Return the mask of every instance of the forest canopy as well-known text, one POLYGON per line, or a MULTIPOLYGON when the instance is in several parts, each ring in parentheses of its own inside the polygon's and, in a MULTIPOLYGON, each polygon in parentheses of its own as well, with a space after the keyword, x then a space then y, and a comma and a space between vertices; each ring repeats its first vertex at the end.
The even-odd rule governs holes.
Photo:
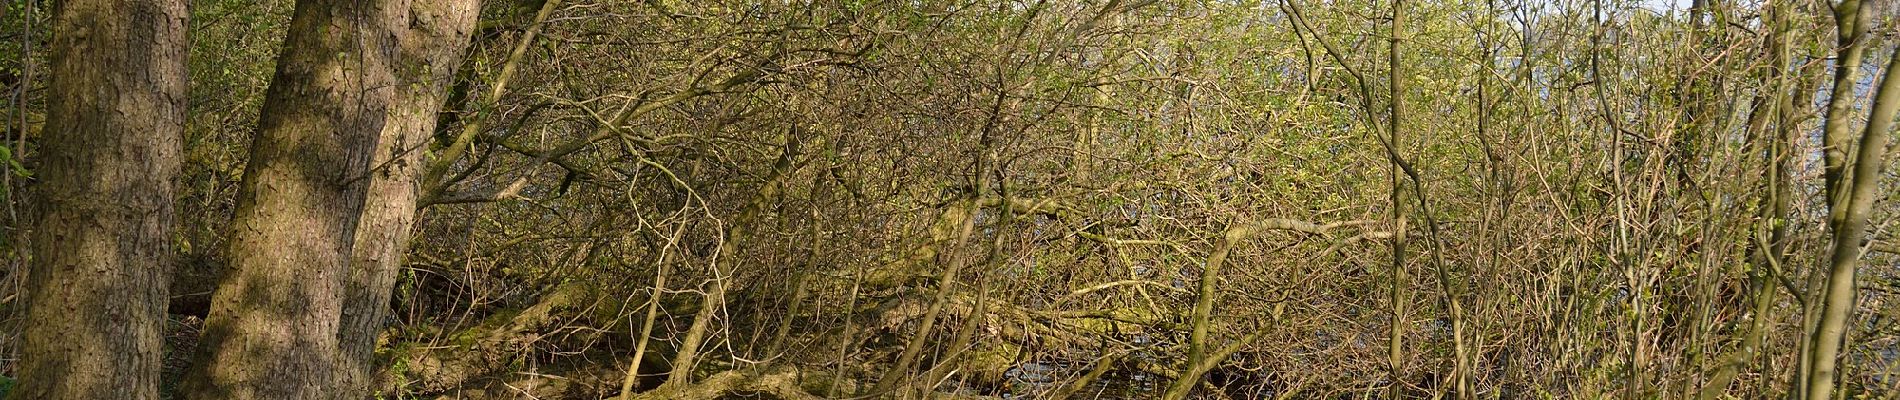
POLYGON ((1900 105, 1900 0, 1260 0, 764 1, 576 0, 6 0, 0 24, 0 226, 0 399, 1003 399, 1900 399, 1900 174, 1893 153, 1900 105))

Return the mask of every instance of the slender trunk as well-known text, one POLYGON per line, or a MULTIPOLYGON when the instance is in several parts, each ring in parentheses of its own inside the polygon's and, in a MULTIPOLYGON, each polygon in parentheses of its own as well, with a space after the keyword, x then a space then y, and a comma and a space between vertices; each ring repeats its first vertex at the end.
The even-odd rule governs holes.
MULTIPOLYGON (((1794 71, 1791 75, 1792 95, 1784 99, 1778 111, 1784 146, 1779 155, 1780 163, 1777 167, 1788 171, 1779 189, 1780 202, 1792 202, 1795 198, 1795 184, 1793 172, 1802 158, 1795 145, 1807 132, 1801 129, 1801 125, 1812 115, 1809 111, 1821 80, 1795 78, 1816 75, 1810 72, 1820 69, 1820 64, 1810 64, 1794 71)), ((1763 358, 1757 367, 1763 378, 1757 382, 1758 393, 1766 393, 1785 376, 1798 372, 1805 372, 1805 368, 1806 340, 1796 339, 1793 354, 1796 358, 1795 368, 1777 368, 1772 357, 1763 358)), ((1802 316, 1799 333, 1804 333, 1812 326, 1807 311, 1811 309, 1813 296, 1806 295, 1794 288, 1792 280, 1787 278, 1794 275, 1794 269, 1785 263, 1776 282, 1784 285, 1797 306, 1796 312, 1802 316)), ((1793 223, 1787 218, 1776 224, 1772 244, 1783 261, 1788 260, 1791 250, 1793 223)), ((1795 383, 1788 393, 1793 394, 1803 379, 1792 378, 1795 383)), ((1788 215, 1797 215, 1791 207, 1788 215)), ((1783 398, 1792 398, 1796 396, 1788 395, 1783 398)))
MULTIPOLYGON (((992 190, 992 185, 1004 184, 990 179, 997 157, 994 148, 994 141, 999 115, 1007 100, 1005 93, 998 91, 990 104, 990 117, 985 123, 979 135, 979 142, 972 170, 975 174, 971 193, 945 210, 941 221, 958 221, 955 239, 947 251, 952 252, 949 263, 940 273, 936 282, 937 286, 931 305, 927 310, 918 328, 907 341, 904 348, 891 365, 879 378, 871 393, 875 395, 888 394, 910 370, 922 351, 952 293, 955 289, 963 267, 971 262, 962 248, 974 234, 974 228, 983 204, 982 197, 992 190)), ((1009 201, 1008 197, 999 198, 999 203, 1007 205, 1009 201)))
POLYGON ((1725 357, 1696 397, 1703 400, 1719 399, 1740 373, 1760 353, 1767 331, 1776 291, 1774 284, 1783 263, 1787 220, 1791 215, 1791 174, 1787 155, 1797 132, 1786 117, 1792 107, 1789 78, 1786 70, 1790 61, 1789 42, 1790 7, 1787 1, 1777 1, 1772 4, 1768 55, 1771 64, 1764 79, 1770 89, 1767 94, 1758 97, 1749 125, 1749 133, 1767 142, 1765 199, 1761 214, 1757 219, 1759 228, 1750 236, 1757 238, 1752 255, 1750 284, 1753 303, 1750 313, 1750 321, 1736 350, 1725 357), (1767 127, 1770 120, 1779 120, 1774 132, 1769 132, 1767 127))
MULTIPOLYGON (((1221 348, 1215 348, 1209 339, 1212 324, 1211 317, 1218 294, 1218 276, 1234 247, 1256 234, 1276 230, 1292 231, 1315 235, 1325 235, 1331 230, 1353 223, 1333 223, 1322 225, 1290 219, 1270 219, 1259 221, 1234 224, 1222 232, 1221 237, 1206 259, 1197 288, 1194 307, 1189 316, 1190 334, 1188 344, 1188 355, 1176 380, 1170 384, 1161 398, 1173 400, 1186 398, 1200 381, 1202 375, 1211 370, 1235 351, 1253 342, 1263 335, 1265 331, 1256 331, 1221 348)), ((1281 311, 1277 306, 1271 315, 1273 320, 1278 320, 1281 311)))
POLYGON ((517 72, 522 61, 544 27, 546 21, 561 4, 562 0, 543 0, 541 7, 536 13, 533 20, 526 28, 502 65, 500 70, 489 85, 489 91, 478 105, 474 117, 465 122, 461 132, 440 150, 440 155, 428 165, 417 168, 427 168, 421 172, 420 182, 425 188, 424 193, 433 196, 439 194, 449 182, 444 182, 450 169, 465 155, 476 137, 482 132, 487 121, 493 117, 494 111, 517 72))
POLYGON ((1869 121, 1861 135, 1857 153, 1851 162, 1852 174, 1839 176, 1845 198, 1830 198, 1830 203, 1843 209, 1829 212, 1841 217, 1836 224, 1831 224, 1832 244, 1826 290, 1820 300, 1820 316, 1810 339, 1812 351, 1809 355, 1806 394, 1808 400, 1827 400, 1831 398, 1836 378, 1837 360, 1843 347, 1855 301, 1856 289, 1856 275, 1874 203, 1876 199, 1881 169, 1885 162, 1886 143, 1896 114, 1900 109, 1900 57, 1893 57, 1873 101, 1869 121))
POLYGON ((979 265, 975 278, 978 283, 977 295, 968 313, 964 314, 963 325, 953 334, 953 338, 947 347, 948 353, 939 358, 938 365, 926 372, 922 381, 915 388, 919 399, 930 398, 937 384, 948 377, 952 370, 944 367, 957 365, 961 356, 973 341, 975 332, 985 317, 989 315, 988 308, 992 289, 991 282, 986 276, 1007 258, 1003 253, 1007 231, 1017 222, 1015 204, 1009 200, 1012 196, 1009 184, 1000 172, 996 176, 996 186, 1000 200, 997 213, 999 219, 993 226, 992 239, 985 258, 979 265))
POLYGON ((643 318, 633 355, 621 386, 620 397, 627 400, 633 397, 632 389, 638 380, 638 372, 652 337, 652 330, 657 320, 661 301, 666 291, 666 281, 670 272, 668 258, 682 236, 685 225, 682 224, 674 230, 667 243, 658 250, 658 255, 655 265, 656 271, 647 309, 643 318))
POLYGON ((727 284, 736 270, 739 250, 751 235, 750 230, 767 204, 774 203, 780 194, 782 178, 790 173, 796 159, 800 154, 800 143, 795 131, 786 135, 786 141, 782 152, 765 179, 761 184, 759 192, 749 200, 726 233, 724 243, 720 244, 713 268, 712 287, 703 298, 701 307, 682 339, 665 386, 682 386, 689 383, 700 353, 700 349, 709 333, 712 320, 725 306, 727 284))
MULTIPOLYGON (((1072 144, 1070 159, 1070 180, 1085 187, 1091 184, 1091 166, 1094 161, 1094 148, 1098 139, 1104 131, 1105 121, 1108 113, 1100 110, 1093 110, 1087 116, 1087 123, 1085 127, 1076 131, 1076 136, 1072 144)), ((1096 107, 1107 107, 1113 96, 1113 85, 1105 85, 1097 88, 1091 103, 1096 107)))
MULTIPOLYGON (((963 246, 973 234, 976 217, 981 202, 973 194, 969 197, 946 208, 945 213, 959 213, 952 219, 958 222, 955 240, 947 251, 953 252, 949 265, 940 272, 931 307, 925 313, 918 328, 908 339, 904 348, 880 378, 870 393, 874 395, 887 394, 898 385, 903 376, 909 372, 912 363, 918 358, 935 328, 939 316, 943 311, 963 266, 969 262, 962 251, 963 246)), ((979 177, 979 190, 987 190, 987 179, 979 177)))
MULTIPOLYGON (((704 292, 700 307, 687 331, 682 335, 681 344, 672 363, 672 368, 663 386, 680 387, 690 384, 696 367, 699 355, 699 347, 704 343, 713 319, 724 306, 725 280, 731 277, 723 272, 728 268, 715 264, 712 280, 712 289, 704 292)), ((720 245, 722 253, 727 253, 725 249, 737 246, 735 241, 728 240, 720 245)), ((737 262, 722 254, 715 262, 720 263, 728 263, 737 262)), ((728 239, 737 236, 728 234, 728 239)))
POLYGON ((1209 255, 1202 270, 1193 308, 1189 316, 1190 335, 1188 345, 1188 354, 1182 368, 1182 374, 1171 383, 1162 396, 1163 399, 1176 400, 1186 398, 1200 381, 1202 372, 1200 366, 1207 363, 1210 354, 1208 340, 1213 305, 1218 293, 1218 275, 1233 247, 1254 233, 1254 226, 1242 223, 1231 227, 1223 232, 1221 239, 1209 255))
POLYGON ((793 292, 786 307, 785 317, 778 325, 763 357, 771 358, 780 356, 790 338, 792 328, 802 310, 802 306, 810 294, 809 283, 810 275, 807 271, 816 267, 811 262, 823 253, 820 248, 825 242, 821 237, 820 225, 815 221, 821 221, 823 216, 819 212, 818 204, 823 204, 829 193, 826 189, 825 175, 817 172, 813 176, 810 188, 814 206, 809 212, 809 218, 806 222, 805 242, 807 247, 802 257, 805 267, 795 269, 792 273, 796 275, 793 279, 793 292))
POLYGON ((372 382, 373 354, 377 338, 390 314, 390 301, 417 217, 418 180, 423 160, 421 148, 429 142, 445 98, 446 85, 461 62, 480 9, 479 0, 414 1, 403 12, 413 20, 394 24, 397 50, 393 73, 397 89, 373 154, 366 202, 356 229, 350 267, 345 285, 339 341, 340 398, 357 399, 368 397, 372 382))
POLYGON ((1848 167, 1849 125, 1862 62, 1868 42, 1866 35, 1871 13, 1862 13, 1862 0, 1845 0, 1835 6, 1838 51, 1835 63, 1835 76, 1824 118, 1823 141, 1825 197, 1828 201, 1830 226, 1839 225, 1844 217, 1846 196, 1844 184, 1848 167))
POLYGON ((825 398, 834 398, 838 397, 840 389, 844 385, 845 371, 853 346, 856 342, 854 321, 863 282, 864 270, 860 267, 853 273, 852 284, 848 294, 844 309, 841 313, 844 325, 840 335, 837 358, 830 382, 826 387, 825 398))
MULTIPOLYGON (((910 388, 912 395, 902 398, 930 399, 938 384, 948 379, 951 374, 957 372, 962 363, 961 358, 970 348, 983 319, 989 315, 988 307, 992 282, 979 276, 977 293, 968 313, 964 315, 961 324, 953 334, 951 341, 942 347, 942 352, 935 362, 936 364, 922 373, 922 379, 914 380, 910 388)), ((984 263, 986 267, 993 266, 993 261, 984 263)))
POLYGON ((40 141, 39 212, 30 236, 33 258, 29 260, 21 357, 15 366, 21 385, 10 397, 26 399, 158 399, 168 277, 175 250, 172 244, 175 180, 179 172, 186 103, 186 2, 182 0, 66 0, 54 10, 51 70, 55 72, 48 86, 48 119, 40 141))
MULTIPOLYGON (((1834 76, 1823 118, 1822 138, 1823 166, 1823 197, 1828 210, 1827 226, 1837 230, 1843 221, 1846 208, 1840 203, 1844 199, 1842 183, 1846 171, 1849 123, 1854 101, 1854 89, 1857 83, 1866 43, 1864 38, 1867 27, 1867 13, 1861 13, 1862 0, 1844 0, 1833 6, 1836 28, 1837 51, 1834 66, 1834 76)), ((1806 303, 1803 312, 1804 330, 1808 338, 1801 341, 1797 358, 1799 362, 1792 386, 1797 398, 1805 395, 1815 388, 1808 387, 1813 375, 1817 338, 1822 336, 1818 316, 1822 302, 1819 296, 1810 296, 1812 300, 1806 303)), ((1812 273, 1807 288, 1810 293, 1829 291, 1825 274, 1812 273)))
MULTIPOLYGON (((1388 398, 1400 398, 1403 375, 1403 337, 1405 333, 1407 292, 1407 271, 1405 266, 1407 233, 1405 228, 1407 220, 1406 209, 1403 203, 1399 161, 1393 157, 1389 171, 1391 182, 1391 218, 1398 226, 1392 238, 1392 255, 1390 296, 1392 303, 1392 317, 1388 351, 1389 385, 1388 398)), ((1387 145, 1393 147, 1387 150, 1395 157, 1397 148, 1402 143, 1401 131, 1403 103, 1403 72, 1400 55, 1401 35, 1404 19, 1403 0, 1395 0, 1392 5, 1391 33, 1389 38, 1390 50, 1388 56, 1390 88, 1390 101, 1387 145)))

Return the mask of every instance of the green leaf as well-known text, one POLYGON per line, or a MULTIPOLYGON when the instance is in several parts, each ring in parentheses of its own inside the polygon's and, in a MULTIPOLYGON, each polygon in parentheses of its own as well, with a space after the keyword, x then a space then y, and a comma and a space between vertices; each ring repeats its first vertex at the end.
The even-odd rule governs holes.
POLYGON ((23 166, 18 159, 12 153, 11 148, 0 146, 0 159, 3 159, 16 175, 22 177, 31 177, 32 173, 23 166))

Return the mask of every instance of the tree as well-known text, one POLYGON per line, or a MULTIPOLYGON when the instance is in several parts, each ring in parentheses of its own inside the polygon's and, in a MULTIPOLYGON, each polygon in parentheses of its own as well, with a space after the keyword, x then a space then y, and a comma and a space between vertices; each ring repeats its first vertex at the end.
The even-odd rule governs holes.
MULTIPOLYGON (((1838 358, 1846 341, 1848 322, 1856 302, 1858 273, 1883 168, 1888 139, 1896 114, 1900 112, 1900 56, 1893 56, 1870 105, 1868 121, 1856 142, 1857 150, 1852 158, 1846 158, 1847 130, 1843 121, 1835 120, 1838 105, 1852 102, 1853 71, 1848 66, 1837 76, 1835 98, 1830 99, 1829 119, 1824 139, 1829 143, 1827 172, 1830 190, 1826 196, 1831 217, 1828 226, 1832 240, 1826 275, 1825 292, 1819 294, 1820 315, 1810 337, 1807 375, 1796 379, 1805 379, 1805 398, 1811 400, 1830 400, 1837 385, 1838 358)), ((1843 25, 1856 14, 1866 15, 1866 10, 1843 11, 1843 25)), ((1858 41, 1859 34, 1846 35, 1848 28, 1843 28, 1843 43, 1858 41)), ((1862 19, 1860 28, 1864 34, 1866 21, 1862 19)), ((1850 2, 1839 7, 1853 7, 1858 5, 1850 2)), ((1843 55, 1847 59, 1858 61, 1858 57, 1843 55)))
MULTIPOLYGON (((1887 1, 1834 0, 1832 16, 1808 1, 1390 1, 1167 2, 1147 0, 969 2, 521 0, 489 3, 476 24, 472 1, 306 0, 292 35, 293 0, 192 1, 190 87, 174 239, 185 265, 231 270, 203 350, 223 357, 200 367, 197 397, 642 399, 743 397, 988 398, 1737 398, 1880 397, 1900 374, 1900 271, 1894 271, 1894 158, 1884 155, 1900 107, 1887 1), (273 56, 287 49, 285 71, 268 101, 273 56), (259 108, 268 114, 253 156, 259 108)), ((0 29, 0 86, 11 98, 0 146, 39 150, 40 80, 10 78, 47 47, 0 29)), ((191 349, 196 320, 174 313, 167 348, 191 349)), ((13 297, 11 275, 0 275, 0 308, 13 297)), ((174 297, 180 313, 210 308, 174 297)))
POLYGON ((186 5, 184 0, 68 0, 55 9, 46 129, 39 142, 39 214, 34 226, 19 375, 22 384, 12 398, 41 399, 157 399, 168 274, 173 257, 174 181, 179 170, 186 103, 186 5))
POLYGON ((226 254, 229 265, 213 296, 198 356, 180 391, 189 398, 327 399, 354 396, 361 386, 369 350, 356 348, 370 345, 387 301, 386 289, 396 261, 406 247, 408 227, 414 219, 415 179, 421 144, 432 130, 444 82, 453 70, 478 9, 473 2, 305 0, 297 4, 242 181, 226 254))
POLYGON ((422 151, 437 126, 437 114, 444 102, 446 85, 461 63, 480 9, 479 0, 451 0, 447 1, 416 1, 407 5, 415 21, 395 24, 397 66, 392 73, 398 88, 373 154, 366 202, 355 232, 347 280, 344 284, 342 318, 338 341, 342 399, 368 398, 373 351, 388 316, 392 292, 418 216, 419 181, 426 168, 422 151))

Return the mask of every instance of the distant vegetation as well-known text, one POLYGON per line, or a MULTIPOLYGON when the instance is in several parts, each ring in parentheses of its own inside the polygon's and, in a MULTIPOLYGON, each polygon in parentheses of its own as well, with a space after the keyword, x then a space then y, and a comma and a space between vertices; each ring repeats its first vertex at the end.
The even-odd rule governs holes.
POLYGON ((8 0, 0 37, 5 276, 0 276, 0 369, 17 399, 623 399, 816 398, 1497 399, 1900 399, 1900 171, 1891 155, 1900 100, 1900 2, 1889 0, 1696 0, 1680 10, 1635 0, 906 1, 244 0, 8 0))

